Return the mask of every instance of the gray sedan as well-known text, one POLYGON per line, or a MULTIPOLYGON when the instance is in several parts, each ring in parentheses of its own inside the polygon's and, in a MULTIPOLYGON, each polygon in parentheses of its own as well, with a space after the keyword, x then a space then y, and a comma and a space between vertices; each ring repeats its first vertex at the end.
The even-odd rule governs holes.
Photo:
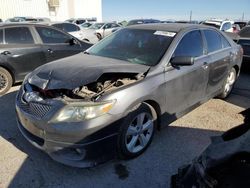
POLYGON ((217 29, 199 25, 179 24, 148 24, 127 27, 116 32, 101 41, 83 53, 49 63, 38 68, 26 77, 18 94, 16 102, 16 107, 19 129, 27 140, 36 147, 45 151, 55 160, 71 166, 82 167, 88 167, 97 165, 117 156, 127 159, 136 157, 144 152, 150 144, 157 128, 167 125, 213 97, 217 96, 224 98, 228 96, 239 74, 242 60, 242 48, 217 29))

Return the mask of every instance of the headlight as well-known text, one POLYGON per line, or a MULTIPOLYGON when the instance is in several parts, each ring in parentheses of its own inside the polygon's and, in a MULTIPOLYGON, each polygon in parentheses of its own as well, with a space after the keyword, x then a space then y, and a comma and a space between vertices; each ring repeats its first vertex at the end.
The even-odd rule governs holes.
POLYGON ((64 107, 52 118, 51 123, 66 122, 78 122, 86 120, 95 118, 105 114, 108 113, 115 103, 115 100, 111 100, 113 101, 109 101, 98 103, 88 104, 74 103, 67 105, 64 107))

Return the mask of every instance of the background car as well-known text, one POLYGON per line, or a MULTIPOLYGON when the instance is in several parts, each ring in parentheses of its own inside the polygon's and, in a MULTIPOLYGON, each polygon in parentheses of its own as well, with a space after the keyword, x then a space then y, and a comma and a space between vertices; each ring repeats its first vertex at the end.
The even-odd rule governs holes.
POLYGON ((244 61, 243 65, 247 67, 249 70, 250 68, 250 26, 247 26, 245 27, 238 33, 239 37, 235 41, 243 47, 243 53, 244 51, 243 57, 243 61, 244 61))
POLYGON ((72 23, 79 25, 80 25, 87 22, 96 22, 97 21, 96 18, 86 18, 88 19, 84 18, 72 18, 64 21, 72 23))
POLYGON ((121 25, 114 23, 105 23, 102 27, 96 30, 95 29, 95 33, 98 39, 101 40, 103 38, 104 38, 109 35, 113 32, 120 28, 121 26, 121 25))
POLYGON ((39 67, 26 77, 16 99, 16 108, 19 129, 26 139, 36 147, 48 153, 52 159, 67 165, 79 167, 92 167, 116 156, 126 159, 137 157, 145 151, 151 142, 157 127, 167 125, 213 97, 226 98, 230 93, 239 74, 242 60, 242 48, 217 29, 201 25, 179 24, 143 24, 123 28, 97 43, 83 53, 56 61, 39 67))
POLYGON ((66 32, 79 39, 79 40, 83 40, 84 39, 83 34, 82 28, 78 25, 71 23, 63 22, 61 23, 52 23, 48 25, 50 25, 57 28, 62 30, 66 32))
POLYGON ((239 25, 234 23, 235 24, 232 24, 233 29, 233 33, 238 33, 241 29, 239 25))
POLYGON ((243 29, 247 24, 247 22, 241 21, 238 21, 234 22, 234 24, 238 24, 240 27, 240 29, 243 29))
POLYGON ((83 29, 88 29, 91 25, 92 27, 93 23, 87 22, 85 23, 84 23, 80 25, 82 28, 83 29))
POLYGON ((160 20, 152 19, 133 19, 135 20, 130 20, 127 25, 127 26, 141 24, 157 23, 158 23, 162 22, 160 20))
POLYGON ((36 24, 4 24, 0 26, 0 95, 2 95, 8 91, 12 85, 12 84, 23 80, 26 74, 27 74, 39 66, 51 61, 76 54, 82 52, 92 45, 90 43, 83 42, 64 32, 58 29, 52 27, 36 24))
POLYGON ((212 26, 217 28, 218 29, 222 31, 229 32, 233 33, 233 29, 232 24, 235 22, 228 20, 221 20, 217 19, 213 19, 211 20, 207 20, 202 23, 204 25, 212 26))

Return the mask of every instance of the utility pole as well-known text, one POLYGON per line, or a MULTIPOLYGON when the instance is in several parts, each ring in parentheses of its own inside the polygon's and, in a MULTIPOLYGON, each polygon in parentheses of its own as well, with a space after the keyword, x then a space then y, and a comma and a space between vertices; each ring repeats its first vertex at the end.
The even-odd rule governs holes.
POLYGON ((244 20, 244 13, 243 11, 242 20, 243 22, 244 20))
POLYGON ((192 20, 192 9, 190 12, 190 23, 192 20))

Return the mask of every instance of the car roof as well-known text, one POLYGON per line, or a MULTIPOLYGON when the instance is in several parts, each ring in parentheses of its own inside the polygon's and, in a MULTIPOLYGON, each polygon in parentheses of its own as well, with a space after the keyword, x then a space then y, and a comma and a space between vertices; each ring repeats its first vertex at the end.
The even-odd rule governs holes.
POLYGON ((20 26, 27 26, 25 27, 30 26, 36 26, 38 25, 43 26, 47 26, 50 24, 47 22, 20 22, 6 23, 2 22, 4 23, 0 23, 0 27, 16 26, 22 27, 20 26))
POLYGON ((211 28, 211 27, 203 25, 195 24, 172 23, 155 23, 151 24, 141 24, 128 26, 127 28, 136 29, 152 30, 169 31, 178 33, 179 32, 182 30, 194 28, 211 28))

